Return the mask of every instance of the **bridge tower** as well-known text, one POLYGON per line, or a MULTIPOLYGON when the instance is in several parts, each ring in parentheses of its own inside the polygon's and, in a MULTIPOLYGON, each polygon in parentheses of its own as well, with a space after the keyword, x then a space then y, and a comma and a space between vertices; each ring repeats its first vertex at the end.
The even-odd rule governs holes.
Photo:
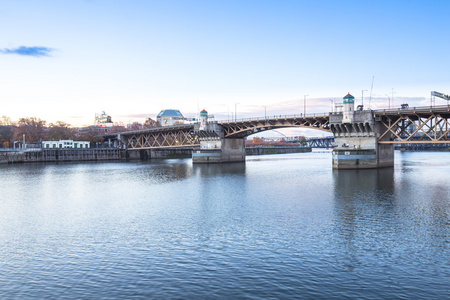
POLYGON ((342 123, 347 123, 351 124, 353 123, 354 111, 354 96, 348 93, 343 99, 343 116, 342 123))
POLYGON ((198 137, 200 142, 200 150, 193 150, 192 158, 194 164, 207 163, 215 163, 238 162, 245 161, 245 138, 224 138, 224 131, 221 125, 218 124, 217 121, 208 121, 208 114, 206 110, 202 110, 200 113, 200 123, 194 124, 194 131, 198 137))
MULTIPOLYGON (((394 165, 394 145, 390 144, 381 144, 377 142, 383 126, 379 120, 375 119, 375 116, 371 110, 361 111, 354 111, 354 97, 348 93, 344 98, 344 112, 334 112, 330 113, 330 128, 334 135, 336 147, 333 152, 332 160, 334 169, 363 169, 368 168, 391 167, 394 165)), ((383 139, 389 140, 392 136, 386 135, 383 139)))

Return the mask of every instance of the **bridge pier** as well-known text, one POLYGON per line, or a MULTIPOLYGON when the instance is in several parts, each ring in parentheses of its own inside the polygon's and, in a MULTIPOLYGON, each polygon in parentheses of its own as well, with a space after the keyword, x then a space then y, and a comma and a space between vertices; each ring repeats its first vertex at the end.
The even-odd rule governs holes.
POLYGON ((194 164, 211 163, 245 162, 245 138, 225 138, 223 128, 216 122, 208 122, 208 117, 207 112, 203 110, 201 113, 201 122, 194 126, 194 130, 198 137, 200 142, 200 149, 193 151, 192 158, 194 164))
POLYGON ((193 151, 192 158, 194 164, 211 163, 220 163, 237 162, 241 162, 245 161, 245 138, 236 138, 232 139, 228 138, 218 138, 200 138, 200 149, 193 151))
MULTIPOLYGON (((347 95, 344 99, 344 112, 330 113, 330 127, 333 132, 336 146, 333 151, 332 158, 334 169, 362 169, 386 167, 394 167, 394 145, 390 144, 380 144, 378 139, 382 130, 382 124, 375 119, 371 111, 353 111, 353 96, 347 95)), ((391 137, 387 135, 383 139, 388 141, 391 137)))

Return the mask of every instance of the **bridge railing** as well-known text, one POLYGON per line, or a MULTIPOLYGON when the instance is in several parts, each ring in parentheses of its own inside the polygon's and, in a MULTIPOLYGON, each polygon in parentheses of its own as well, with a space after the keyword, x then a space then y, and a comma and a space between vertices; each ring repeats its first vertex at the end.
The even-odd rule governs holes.
POLYGON ((426 106, 418 107, 398 108, 384 109, 372 110, 377 114, 398 114, 402 113, 403 114, 408 113, 423 112, 444 111, 450 111, 450 105, 440 105, 438 106, 426 106))
POLYGON ((274 120, 278 119, 282 119, 303 118, 324 117, 329 117, 329 113, 315 113, 313 114, 305 114, 285 115, 276 115, 263 117, 243 118, 238 119, 234 120, 221 120, 217 122, 219 123, 231 123, 236 122, 255 121, 274 120))

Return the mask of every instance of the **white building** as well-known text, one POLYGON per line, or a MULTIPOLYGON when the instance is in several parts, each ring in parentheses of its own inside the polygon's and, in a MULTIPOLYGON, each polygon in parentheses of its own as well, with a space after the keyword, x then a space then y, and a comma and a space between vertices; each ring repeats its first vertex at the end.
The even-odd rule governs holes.
POLYGON ((162 110, 157 116, 157 120, 161 126, 168 126, 179 125, 184 124, 184 118, 180 111, 175 109, 168 109, 166 110, 162 110))
POLYGON ((79 149, 90 148, 90 142, 86 141, 82 141, 64 140, 61 140, 57 141, 43 141, 42 144, 42 148, 48 149, 53 148, 61 148, 59 149, 66 148, 72 148, 79 149))

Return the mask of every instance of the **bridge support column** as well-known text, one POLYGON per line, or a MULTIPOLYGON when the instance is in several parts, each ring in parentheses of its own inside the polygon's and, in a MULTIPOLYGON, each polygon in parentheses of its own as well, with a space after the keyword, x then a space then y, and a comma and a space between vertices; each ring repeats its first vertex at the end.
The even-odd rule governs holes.
POLYGON ((241 162, 245 161, 245 138, 225 138, 223 128, 216 122, 208 122, 207 119, 206 111, 201 111, 204 115, 201 123, 195 125, 194 129, 200 141, 200 149, 196 150, 193 150, 192 157, 194 164, 209 163, 218 163, 241 162))
MULTIPOLYGON (((334 135, 336 147, 334 148, 332 157, 334 169, 361 169, 387 167, 394 167, 394 146, 391 144, 380 144, 379 141, 380 132, 382 132, 381 123, 375 120, 371 111, 353 111, 345 118, 343 112, 333 113, 330 114, 330 126, 334 135)), ((391 137, 386 135, 383 139, 390 139, 391 137)))
POLYGON ((392 167, 394 164, 394 147, 390 144, 379 144, 375 138, 364 137, 356 138, 335 138, 335 142, 337 143, 337 147, 333 151, 332 157, 334 169, 362 169, 386 167, 392 167))
POLYGON ((213 139, 212 138, 208 139, 200 139, 200 150, 194 150, 192 156, 193 162, 194 164, 207 163, 222 163, 237 162, 241 162, 245 161, 245 139, 243 138, 227 139, 229 138, 217 138, 213 139))

